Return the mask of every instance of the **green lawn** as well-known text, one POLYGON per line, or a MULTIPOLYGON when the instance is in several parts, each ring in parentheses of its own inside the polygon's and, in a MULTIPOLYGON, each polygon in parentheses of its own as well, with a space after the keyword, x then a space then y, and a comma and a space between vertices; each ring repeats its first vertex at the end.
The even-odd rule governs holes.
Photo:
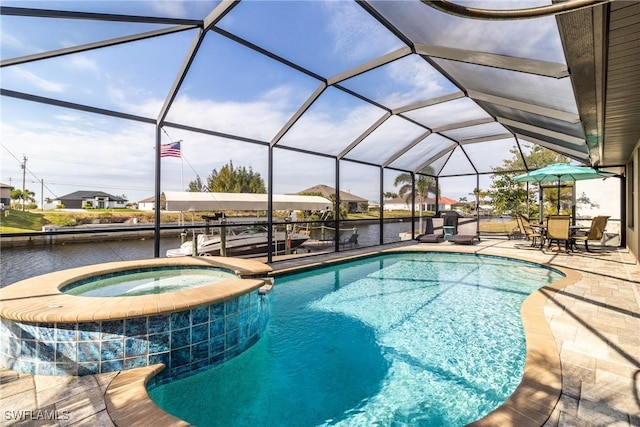
POLYGON ((30 212, 13 209, 4 210, 4 214, 0 218, 0 233, 11 233, 35 231, 41 231, 43 225, 47 223, 44 218, 44 214, 30 212))
MULTIPOLYGON (((44 213, 23 211, 10 208, 0 219, 0 233, 14 233, 40 231, 44 225, 71 226, 84 223, 90 223, 91 219, 99 218, 104 219, 120 217, 139 217, 141 223, 154 221, 153 213, 134 210, 92 210, 84 212, 59 212, 53 211, 44 213)), ((505 221, 480 221, 480 232, 511 232, 517 225, 515 220, 505 221)), ((348 219, 353 220, 368 220, 380 218, 378 211, 368 213, 355 213, 349 214, 348 219)), ((411 218, 407 212, 385 212, 384 219, 399 218, 411 218)), ((174 213, 163 217, 163 221, 176 221, 177 217, 174 213)))

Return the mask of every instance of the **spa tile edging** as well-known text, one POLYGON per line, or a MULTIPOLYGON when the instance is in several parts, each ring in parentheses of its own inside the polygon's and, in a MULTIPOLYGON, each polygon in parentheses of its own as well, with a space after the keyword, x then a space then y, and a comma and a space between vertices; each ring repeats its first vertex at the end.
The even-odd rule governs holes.
POLYGON ((235 298, 168 314, 97 322, 44 324, 19 322, 3 319, 0 325, 0 363, 15 371, 35 375, 79 376, 118 371, 160 363, 164 363, 167 367, 162 376, 177 378, 220 364, 243 352, 257 342, 263 336, 268 321, 269 307, 268 295, 262 295, 255 290, 235 298))
MULTIPOLYGON (((3 310, 0 322, 0 364, 14 371, 38 375, 79 376, 118 371, 162 363, 168 368, 154 380, 158 382, 189 375, 228 360, 243 352, 260 339, 266 329, 269 312, 269 300, 266 294, 271 285, 270 279, 246 279, 230 280, 194 289, 155 295, 132 297, 94 298, 65 295, 83 306, 83 310, 96 313, 89 319, 70 312, 73 307, 61 307, 67 317, 57 318, 42 322, 36 310, 49 301, 51 288, 60 293, 58 289, 77 277, 78 268, 54 274, 56 280, 40 280, 41 286, 32 288, 35 294, 43 294, 34 305, 34 312, 24 322, 21 315, 7 316, 8 311, 17 310, 15 300, 3 301, 3 310), (134 305, 148 303, 149 299, 162 300, 163 304, 155 302, 148 311, 134 305)), ((109 263, 108 268, 101 270, 126 269, 143 265, 176 265, 167 259, 149 262, 109 263)), ((260 263, 240 260, 242 274, 254 276, 268 272, 270 268, 260 263), (250 264, 256 264, 257 268, 247 269, 250 264)), ((220 265, 212 257, 205 260, 193 259, 180 260, 182 265, 220 265)), ((14 285, 23 294, 24 281, 14 285)), ((18 292, 10 288, 4 295, 18 292)), ((224 265, 235 264, 229 258, 224 265)))
POLYGON ((271 268, 263 263, 242 259, 215 257, 177 257, 106 263, 99 265, 81 267, 55 272, 21 281, 0 289, 0 318, 27 322, 60 323, 97 321, 123 319, 129 317, 163 314, 228 299, 263 286, 271 268), (210 285, 163 294, 147 295, 136 297, 135 301, 130 297, 113 297, 105 298, 72 296, 63 293, 59 290, 76 280, 81 280, 93 275, 106 274, 118 271, 151 267, 174 266, 176 265, 224 268, 235 272, 240 279, 229 279, 210 285))

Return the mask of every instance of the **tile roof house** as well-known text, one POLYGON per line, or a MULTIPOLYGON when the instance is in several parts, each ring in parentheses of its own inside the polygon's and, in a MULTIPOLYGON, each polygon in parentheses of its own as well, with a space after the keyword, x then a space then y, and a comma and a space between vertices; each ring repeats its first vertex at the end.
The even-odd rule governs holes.
MULTIPOLYGON (((341 204, 342 205, 348 204, 349 208, 349 212, 360 212, 359 205, 362 204, 367 204, 369 203, 367 199, 363 198, 345 191, 340 191, 339 195, 341 204)), ((295 194, 318 194, 331 200, 331 196, 334 196, 336 191, 335 188, 324 184, 320 184, 300 191, 295 194)))
MULTIPOLYGON (((398 197, 391 199, 384 200, 384 210, 391 211, 410 211, 411 209, 410 199, 406 197, 398 197)), ((438 198, 439 204, 439 211, 452 209, 454 205, 458 203, 456 200, 442 196, 438 198)), ((436 211, 435 201, 435 197, 428 197, 423 207, 423 211, 436 211)), ((419 208, 416 203, 415 211, 418 212, 419 208)))
POLYGON ((94 208, 99 209, 125 208, 128 200, 122 197, 113 195, 100 191, 78 191, 59 197, 56 203, 64 205, 65 208, 70 209, 94 208))

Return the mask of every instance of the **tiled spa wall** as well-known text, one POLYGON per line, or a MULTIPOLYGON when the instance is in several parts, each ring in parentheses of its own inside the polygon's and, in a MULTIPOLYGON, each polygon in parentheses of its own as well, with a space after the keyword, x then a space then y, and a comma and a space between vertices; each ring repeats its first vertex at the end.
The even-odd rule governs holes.
POLYGON ((43 375, 86 375, 123 370, 161 363, 166 367, 155 381, 185 376, 230 359, 247 349, 259 340, 266 329, 269 316, 269 294, 263 296, 258 289, 238 297, 215 304, 169 314, 96 322, 72 323, 30 323, 1 319, 0 332, 0 366, 23 373, 43 375))

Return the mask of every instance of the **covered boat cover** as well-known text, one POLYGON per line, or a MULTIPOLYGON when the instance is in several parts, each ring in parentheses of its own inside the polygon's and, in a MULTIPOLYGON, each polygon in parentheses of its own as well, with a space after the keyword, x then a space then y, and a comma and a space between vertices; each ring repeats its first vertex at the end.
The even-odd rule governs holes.
MULTIPOLYGON (((161 208, 168 211, 184 211, 193 210, 198 211, 225 210, 245 210, 257 211, 268 210, 268 194, 239 193, 193 192, 174 192, 168 191, 162 193, 161 202, 161 208)), ((307 210, 314 211, 331 209, 333 203, 326 198, 318 196, 273 194, 273 210, 307 210)))

